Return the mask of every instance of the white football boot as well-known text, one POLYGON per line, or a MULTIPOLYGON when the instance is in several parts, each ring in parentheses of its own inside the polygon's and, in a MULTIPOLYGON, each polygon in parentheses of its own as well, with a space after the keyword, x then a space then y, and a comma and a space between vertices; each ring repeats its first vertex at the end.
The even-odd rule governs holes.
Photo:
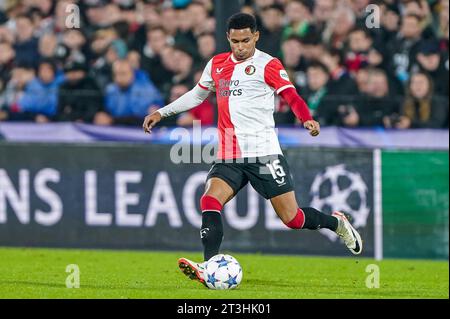
POLYGON ((359 255, 362 251, 362 240, 359 234, 353 227, 348 220, 344 214, 340 212, 335 212, 331 214, 338 219, 338 226, 335 232, 342 238, 344 242, 347 247, 354 255, 359 255))
POLYGON ((178 261, 178 265, 181 271, 188 277, 192 280, 196 280, 200 282, 206 286, 205 279, 204 281, 203 276, 204 266, 205 262, 199 263, 197 263, 185 258, 180 258, 178 261))

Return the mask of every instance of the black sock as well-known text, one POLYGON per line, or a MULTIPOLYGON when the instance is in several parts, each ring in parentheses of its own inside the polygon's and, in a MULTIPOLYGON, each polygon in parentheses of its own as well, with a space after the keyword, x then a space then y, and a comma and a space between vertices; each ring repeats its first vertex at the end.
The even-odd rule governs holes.
POLYGON ((305 215, 305 222, 303 228, 306 229, 310 229, 314 230, 318 229, 325 228, 335 231, 338 226, 338 221, 335 217, 323 213, 314 208, 308 207, 304 207, 306 208, 301 208, 305 215))
POLYGON ((200 233, 202 241, 204 248, 204 260, 206 261, 215 255, 219 254, 219 250, 223 237, 223 229, 221 213, 214 211, 204 211, 202 214, 202 224, 200 233))

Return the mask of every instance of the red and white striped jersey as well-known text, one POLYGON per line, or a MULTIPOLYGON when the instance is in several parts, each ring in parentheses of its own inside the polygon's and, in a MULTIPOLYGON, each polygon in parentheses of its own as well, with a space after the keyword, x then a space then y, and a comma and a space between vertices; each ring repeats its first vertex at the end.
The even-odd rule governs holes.
POLYGON ((275 93, 279 94, 283 90, 294 86, 290 81, 287 73, 279 60, 257 49, 252 57, 244 61, 236 61, 231 52, 216 55, 209 61, 198 84, 203 89, 216 92, 218 108, 218 126, 219 140, 218 159, 224 159, 254 157, 277 154, 282 154, 278 139, 275 130, 275 125, 273 115, 275 103, 275 93))

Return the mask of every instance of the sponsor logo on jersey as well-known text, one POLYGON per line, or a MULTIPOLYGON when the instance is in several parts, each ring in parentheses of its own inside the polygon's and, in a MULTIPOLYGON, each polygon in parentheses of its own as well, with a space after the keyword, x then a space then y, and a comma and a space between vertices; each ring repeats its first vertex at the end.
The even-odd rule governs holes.
POLYGON ((255 73, 256 69, 253 65, 250 65, 245 68, 245 73, 248 75, 253 75, 255 73))
POLYGON ((289 77, 287 72, 284 70, 280 70, 280 77, 285 80, 288 81, 289 81, 289 77))
POLYGON ((240 81, 238 80, 231 80, 219 79, 219 88, 235 87, 239 86, 240 81))
POLYGON ((224 68, 223 67, 221 68, 216 68, 216 74, 221 74, 224 68))
POLYGON ((219 90, 218 95, 222 97, 239 96, 243 94, 243 89, 238 87, 240 82, 239 80, 231 80, 219 79, 218 83, 219 85, 219 90))
POLYGON ((241 96, 243 94, 243 90, 241 89, 231 89, 229 90, 225 89, 221 89, 219 92, 219 96, 224 97, 237 96, 241 96))

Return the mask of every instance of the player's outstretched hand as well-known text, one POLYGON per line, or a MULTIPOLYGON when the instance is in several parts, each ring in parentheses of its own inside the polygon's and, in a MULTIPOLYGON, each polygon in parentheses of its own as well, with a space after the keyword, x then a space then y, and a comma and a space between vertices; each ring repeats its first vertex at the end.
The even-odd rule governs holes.
POLYGON ((151 133, 151 129, 159 122, 161 121, 161 114, 158 112, 154 112, 151 114, 146 116, 143 123, 143 128, 145 133, 151 133))
POLYGON ((304 127, 309 130, 311 136, 315 136, 319 135, 320 131, 320 125, 317 121, 311 120, 304 122, 304 127))

